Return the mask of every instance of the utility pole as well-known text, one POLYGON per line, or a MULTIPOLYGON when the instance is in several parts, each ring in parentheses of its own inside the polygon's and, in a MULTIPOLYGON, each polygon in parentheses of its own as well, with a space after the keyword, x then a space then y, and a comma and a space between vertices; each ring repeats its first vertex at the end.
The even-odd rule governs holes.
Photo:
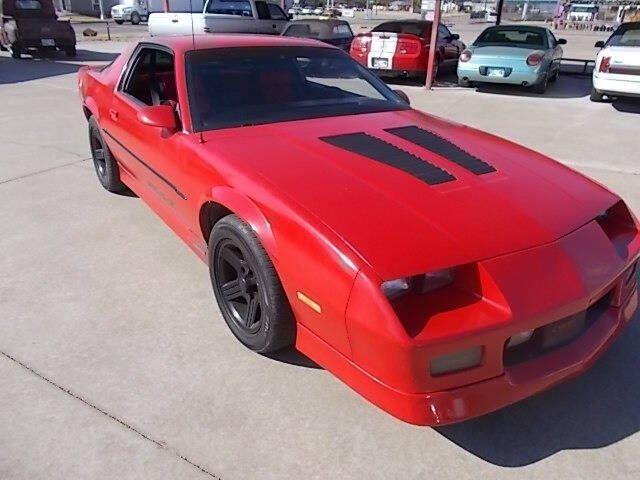
POLYGON ((99 0, 100 18, 101 20, 105 20, 105 17, 103 0, 99 0))

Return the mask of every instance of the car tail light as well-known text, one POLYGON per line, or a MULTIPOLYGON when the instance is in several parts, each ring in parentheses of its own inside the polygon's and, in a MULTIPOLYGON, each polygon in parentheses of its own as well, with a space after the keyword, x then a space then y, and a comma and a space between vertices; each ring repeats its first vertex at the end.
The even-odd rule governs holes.
POLYGON ((605 73, 609 71, 611 62, 611 57, 603 57, 600 63, 599 70, 599 72, 601 72, 605 73))
POLYGON ((527 65, 532 66, 537 66, 542 62, 543 56, 542 54, 535 52, 534 52, 527 57, 526 61, 527 65))
POLYGON ((447 354, 432 359, 430 365, 430 372, 431 376, 437 376, 464 370, 478 366, 481 362, 483 353, 483 347, 479 346, 475 346, 470 348, 447 354))
POLYGON ((465 50, 460 54, 459 61, 464 62, 468 62, 471 58, 472 57, 472 53, 468 50, 465 50))
POLYGON ((419 41, 411 39, 405 38, 399 38, 397 42, 396 49, 396 53, 402 55, 407 55, 405 54, 413 55, 418 54, 420 49, 420 45, 419 41))
POLYGON ((367 53, 370 47, 371 38, 367 36, 355 36, 352 42, 351 50, 356 53, 367 53))

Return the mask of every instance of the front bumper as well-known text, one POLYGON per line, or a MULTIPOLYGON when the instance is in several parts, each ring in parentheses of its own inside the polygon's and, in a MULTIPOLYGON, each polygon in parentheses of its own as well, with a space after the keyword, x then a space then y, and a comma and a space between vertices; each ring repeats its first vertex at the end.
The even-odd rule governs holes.
POLYGON ((502 64, 499 59, 492 61, 487 60, 481 64, 474 63, 473 59, 469 62, 459 62, 457 72, 458 78, 471 82, 492 83, 530 86, 541 82, 546 72, 546 68, 539 68, 535 69, 527 66, 502 64), (487 67, 496 68, 503 68, 508 74, 503 77, 493 77, 487 75, 487 67))
POLYGON ((594 74, 593 81, 594 88, 598 91, 602 93, 615 96, 615 95, 628 96, 640 96, 640 75, 637 79, 631 80, 627 79, 613 78, 610 76, 603 76, 594 74))
POLYGON ((410 298, 401 306, 393 306, 377 293, 380 284, 361 272, 354 283, 346 313, 346 321, 351 351, 349 355, 341 354, 303 325, 299 325, 297 347, 370 401, 400 419, 417 425, 441 425, 465 420, 488 413, 533 395, 581 373, 591 366, 629 322, 638 306, 638 270, 633 274, 640 258, 640 239, 637 226, 620 229, 609 226, 606 219, 592 222, 552 243, 479 262, 477 266, 465 267, 464 286, 470 278, 478 295, 470 295, 462 289, 456 288, 427 297, 417 294, 415 303, 410 298), (580 331, 551 346, 543 347, 515 360, 505 345, 512 336, 527 330, 546 333, 549 326, 583 313, 587 320, 580 331), (429 366, 434 358, 480 345, 484 351, 481 363, 475 367, 438 376, 429 375, 429 366), (438 298, 447 297, 442 307, 437 305, 438 298))
POLYGON ((111 16, 114 21, 130 21, 131 17, 131 12, 111 12, 111 16))

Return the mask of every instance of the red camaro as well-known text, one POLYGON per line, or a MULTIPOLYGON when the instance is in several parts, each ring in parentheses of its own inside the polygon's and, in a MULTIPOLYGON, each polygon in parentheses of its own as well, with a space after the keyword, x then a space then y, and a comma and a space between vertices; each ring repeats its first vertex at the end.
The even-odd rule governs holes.
POLYGON ((263 353, 294 345, 376 405, 407 422, 428 425, 455 422, 496 410, 583 372, 606 349, 631 318, 638 304, 637 263, 640 251, 639 225, 623 201, 604 187, 546 157, 502 139, 412 110, 402 98, 342 51, 315 41, 281 37, 213 35, 198 38, 194 49, 191 37, 155 38, 129 46, 114 62, 104 68, 86 67, 79 72, 79 84, 97 176, 107 191, 133 190, 209 265, 214 291, 223 316, 234 335, 249 348, 263 353))

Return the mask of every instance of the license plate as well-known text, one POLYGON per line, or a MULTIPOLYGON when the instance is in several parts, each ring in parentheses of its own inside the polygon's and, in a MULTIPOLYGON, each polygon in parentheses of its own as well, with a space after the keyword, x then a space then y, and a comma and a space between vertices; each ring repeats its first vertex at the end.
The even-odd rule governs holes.
POLYGON ((389 63, 388 59, 384 58, 373 58, 372 60, 372 64, 373 68, 382 69, 388 69, 389 67, 389 63))
POLYGON ((492 77, 504 77, 504 69, 500 68, 488 68, 487 71, 487 76, 492 77))
POLYGON ((54 39, 41 39, 41 42, 42 46, 55 46, 55 42, 54 39))

